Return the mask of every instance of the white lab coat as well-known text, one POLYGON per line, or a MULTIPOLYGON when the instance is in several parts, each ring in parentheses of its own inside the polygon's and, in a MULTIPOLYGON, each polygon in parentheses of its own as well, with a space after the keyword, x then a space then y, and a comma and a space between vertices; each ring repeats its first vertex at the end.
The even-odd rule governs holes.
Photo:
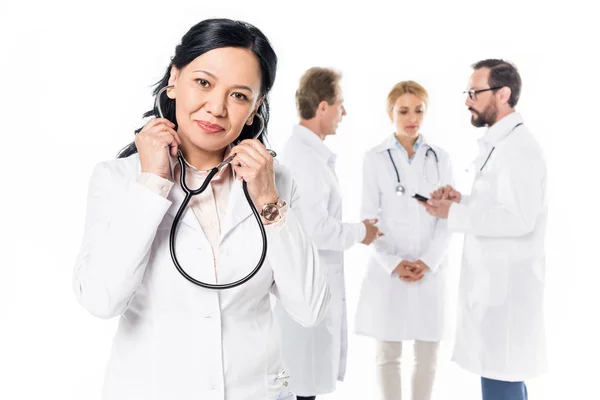
MULTIPOLYGON (((109 161, 97 165, 91 178, 83 243, 75 267, 73 285, 78 300, 90 313, 102 318, 120 317, 106 373, 103 398, 113 400, 177 399, 184 400, 293 399, 294 395, 289 392, 288 375, 283 366, 277 329, 270 306, 270 293, 275 294, 286 309, 300 323, 311 325, 319 322, 323 316, 330 296, 324 267, 318 261, 317 251, 303 231, 295 184, 288 173, 277 166, 275 178, 278 193, 290 205, 285 223, 277 227, 267 227, 268 253, 262 269, 248 282, 237 288, 219 291, 201 288, 184 279, 173 265, 169 250, 169 234, 173 219, 185 195, 179 185, 174 185, 166 199, 135 182, 140 170, 138 155, 129 158, 109 161)), ((232 187, 221 237, 218 273, 218 283, 232 282, 246 275, 258 262, 262 244, 258 227, 244 196, 241 184, 236 181, 232 187)), ((183 216, 177 232, 176 249, 179 262, 190 275, 205 282, 216 283, 212 249, 192 210, 188 208, 183 216)))
POLYGON ((446 152, 427 143, 424 137, 410 164, 406 153, 396 147, 394 135, 390 135, 385 141, 366 153, 364 160, 362 218, 379 218, 379 229, 385 234, 371 245, 371 255, 360 292, 355 321, 355 332, 384 341, 418 340, 425 341, 440 341, 444 335, 446 319, 446 284, 447 278, 446 255, 451 235, 446 228, 446 221, 431 217, 420 203, 410 196, 415 192, 427 197, 440 185, 453 184, 450 160, 446 152), (431 268, 419 282, 404 282, 393 271, 402 260, 415 261, 420 259, 431 268), (406 192, 402 197, 396 194, 398 179, 388 152, 389 148, 406 192), (432 152, 426 157, 426 152, 430 147, 438 155, 439 179, 435 158, 432 152))
POLYGON ((327 268, 331 293, 330 307, 325 318, 317 327, 307 328, 300 326, 279 303, 275 305, 275 311, 281 325, 284 362, 291 375, 291 387, 298 396, 309 396, 323 394, 335 391, 336 380, 343 380, 346 366, 347 338, 346 308, 344 274, 344 251, 356 243, 363 240, 367 230, 362 223, 342 223, 342 201, 335 171, 335 156, 315 134, 300 124, 294 128, 293 133, 284 148, 283 161, 298 183, 299 199, 304 211, 303 220, 307 232, 318 248, 320 258, 327 268))
POLYGON ((473 168, 476 173, 470 197, 464 196, 462 202, 451 206, 447 225, 451 231, 465 233, 464 247, 459 294, 459 314, 453 360, 465 369, 487 378, 506 381, 521 381, 534 377, 546 371, 545 340, 543 306, 544 278, 544 242, 547 214, 546 189, 546 167, 540 146, 524 124, 511 131, 523 119, 518 113, 512 113, 493 125, 479 142, 481 152, 473 168), (480 173, 480 171, 493 147, 496 148, 480 173))

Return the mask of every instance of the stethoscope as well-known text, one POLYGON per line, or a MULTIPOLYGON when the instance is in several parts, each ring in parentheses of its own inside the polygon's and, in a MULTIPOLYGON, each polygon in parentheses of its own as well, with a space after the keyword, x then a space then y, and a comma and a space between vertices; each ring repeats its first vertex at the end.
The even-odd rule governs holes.
MULTIPOLYGON (((425 155, 425 160, 423 166, 423 174, 428 183, 434 185, 439 186, 440 182, 440 177, 439 160, 436 152, 429 145, 425 155), (427 175, 425 171, 426 166, 428 157, 430 153, 434 155, 437 173, 437 182, 433 183, 430 182, 427 175)), ((387 151, 397 177, 397 185, 395 191, 398 196, 402 196, 405 194, 406 190, 405 186, 401 183, 401 179, 397 168, 392 156, 390 149, 387 149, 387 151)))
MULTIPOLYGON (((484 168, 487 164, 491 156, 495 150, 495 146, 494 146, 489 153, 481 167, 479 168, 479 172, 482 172, 484 168)), ((511 130, 506 136, 512 134, 515 129, 520 126, 524 124, 522 123, 518 123, 518 124, 514 126, 511 130)), ((467 173, 469 170, 469 168, 467 168, 467 173)))
MULTIPOLYGON (((170 232, 169 241, 170 252, 173 263, 181 275, 189 281, 203 288, 219 290, 234 288, 246 282, 256 275, 262 266, 266 257, 267 249, 267 239, 265 230, 259 214, 248 192, 246 180, 242 184, 245 197, 257 222, 261 234, 262 242, 262 252, 256 267, 245 277, 236 281, 225 284, 212 284, 200 281, 192 277, 183 269, 178 260, 175 251, 176 233, 181 218, 192 197, 202 193, 208 186, 213 177, 223 168, 232 162, 236 154, 234 154, 228 157, 215 167, 211 169, 201 186, 197 189, 193 190, 188 187, 185 181, 185 164, 189 165, 182 155, 181 151, 178 151, 177 159, 180 167, 180 185, 185 193, 185 197, 174 218, 170 232)), ((160 97, 163 92, 174 86, 170 85, 161 89, 158 93, 155 100, 155 106, 161 118, 164 118, 160 104, 160 97)), ((264 129, 264 120, 257 112, 255 115, 259 120, 261 124, 260 130, 254 137, 255 140, 261 135, 264 129)), ((277 154, 272 150, 267 150, 274 158, 277 154)))

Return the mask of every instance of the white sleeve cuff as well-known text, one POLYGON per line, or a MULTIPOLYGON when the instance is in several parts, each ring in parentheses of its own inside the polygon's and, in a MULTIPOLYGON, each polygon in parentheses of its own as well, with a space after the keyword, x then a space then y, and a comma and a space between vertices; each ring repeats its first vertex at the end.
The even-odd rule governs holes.
POLYGON ((355 233, 356 243, 361 242, 365 239, 366 235, 366 227, 364 223, 360 222, 361 223, 356 223, 352 225, 352 227, 355 233))

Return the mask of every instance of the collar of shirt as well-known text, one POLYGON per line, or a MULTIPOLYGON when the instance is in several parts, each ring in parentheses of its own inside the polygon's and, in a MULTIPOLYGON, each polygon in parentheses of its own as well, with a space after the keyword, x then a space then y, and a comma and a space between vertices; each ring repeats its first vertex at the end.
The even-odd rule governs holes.
POLYGON ((293 134, 297 135, 303 142, 313 149, 318 156, 323 159, 327 162, 335 163, 336 157, 337 157, 335 153, 333 153, 315 133, 309 129, 303 126, 298 124, 293 128, 293 134))
POLYGON ((493 147, 509 135, 518 123, 523 123, 523 118, 519 113, 514 112, 504 117, 489 128, 481 139, 478 140, 480 147, 487 149, 493 147))
MULTIPOLYGON (((184 162, 186 166, 186 173, 191 173, 195 177, 204 179, 208 174, 211 170, 200 170, 196 168, 192 165, 187 162, 184 157, 184 162)), ((229 176, 230 168, 232 173, 235 180, 235 172, 229 163, 228 165, 220 170, 213 178, 210 182, 217 182, 222 180, 229 176)), ((179 176, 177 172, 179 171, 179 163, 176 157, 171 157, 169 157, 171 172, 171 179, 175 182, 175 178, 179 176)), ((232 145, 228 145, 226 149, 224 154, 223 159, 225 159, 231 154, 232 145)))
POLYGON ((407 151, 397 139, 395 135, 391 135, 393 136, 394 143, 396 147, 402 151, 404 155, 408 158, 409 163, 412 161, 418 149, 421 145, 423 141, 423 138, 421 134, 420 134, 417 139, 413 145, 413 156, 409 158, 407 151))
MULTIPOLYGON (((390 149, 399 148, 407 156, 406 150, 400 145, 400 147, 396 147, 398 142, 394 134, 387 137, 382 143, 374 148, 376 152, 384 152, 390 149)), ((418 148, 432 147, 428 143, 426 138, 420 133, 419 137, 415 143, 414 149, 416 155, 418 148)))

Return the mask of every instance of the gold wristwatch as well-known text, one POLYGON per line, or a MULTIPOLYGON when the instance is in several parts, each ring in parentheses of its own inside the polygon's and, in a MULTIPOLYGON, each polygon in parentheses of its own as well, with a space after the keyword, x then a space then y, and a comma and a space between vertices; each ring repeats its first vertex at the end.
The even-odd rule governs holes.
POLYGON ((261 217, 266 221, 270 223, 278 222, 281 218, 281 209, 287 204, 279 197, 276 202, 266 203, 263 207, 260 213, 261 217))

